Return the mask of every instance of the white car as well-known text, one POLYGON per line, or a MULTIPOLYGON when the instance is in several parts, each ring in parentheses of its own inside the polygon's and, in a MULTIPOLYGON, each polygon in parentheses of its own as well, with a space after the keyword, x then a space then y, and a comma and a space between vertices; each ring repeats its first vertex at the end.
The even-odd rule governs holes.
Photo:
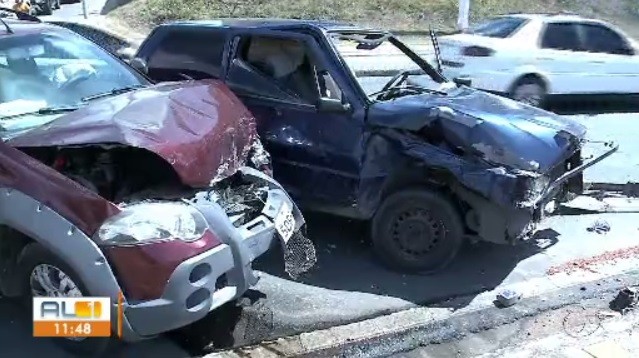
POLYGON ((618 28, 603 21, 581 17, 576 15, 514 14, 498 16, 472 29, 467 33, 444 36, 439 39, 443 74, 449 78, 471 79, 473 87, 504 95, 535 106, 542 106, 546 100, 557 95, 639 94, 639 58, 636 43, 618 28))

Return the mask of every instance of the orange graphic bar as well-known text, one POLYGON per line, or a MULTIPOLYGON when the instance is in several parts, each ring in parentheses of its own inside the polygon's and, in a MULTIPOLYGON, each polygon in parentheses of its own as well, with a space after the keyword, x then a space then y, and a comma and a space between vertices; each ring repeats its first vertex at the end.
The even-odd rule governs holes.
POLYGON ((111 337, 111 321, 75 321, 35 321, 33 324, 33 336, 36 337, 111 337))
POLYGON ((75 310, 76 317, 81 318, 97 318, 101 317, 102 309, 101 302, 97 301, 77 301, 74 306, 75 310))
POLYGON ((117 313, 118 311, 117 326, 117 333, 119 338, 122 339, 123 331, 122 333, 123 325, 123 321, 124 317, 123 313, 123 309, 122 304, 123 306, 124 297, 122 291, 119 291, 118 296, 117 313))

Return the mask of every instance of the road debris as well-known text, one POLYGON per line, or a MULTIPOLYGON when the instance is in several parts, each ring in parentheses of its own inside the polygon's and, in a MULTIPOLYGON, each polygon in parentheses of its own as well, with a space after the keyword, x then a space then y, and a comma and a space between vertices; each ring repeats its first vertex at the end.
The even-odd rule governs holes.
POLYGON ((610 303, 609 307, 614 311, 624 314, 633 309, 634 309, 639 301, 639 290, 634 287, 624 287, 618 294, 610 303))
POLYGON ((496 295, 498 305, 502 307, 508 307, 513 305, 516 303, 521 299, 522 295, 521 293, 511 290, 505 290, 496 295))
POLYGON ((634 247, 620 249, 603 253, 595 256, 573 260, 557 265, 550 267, 547 271, 548 276, 560 273, 564 273, 569 274, 580 271, 586 271, 595 273, 597 272, 594 267, 601 264, 613 264, 618 261, 635 257, 639 257, 639 246, 632 246, 634 247))
POLYGON ((610 227, 609 223, 604 220, 597 220, 589 227, 586 229, 590 232, 594 232, 598 234, 604 234, 610 231, 610 227))

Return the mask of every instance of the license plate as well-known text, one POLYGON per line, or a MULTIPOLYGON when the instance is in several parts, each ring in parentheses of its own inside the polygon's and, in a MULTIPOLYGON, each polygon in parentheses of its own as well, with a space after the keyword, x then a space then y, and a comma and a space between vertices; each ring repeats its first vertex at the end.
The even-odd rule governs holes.
POLYGON ((286 243, 290 239, 294 232, 295 228, 295 220, 293 215, 292 210, 287 203, 283 203, 276 217, 274 222, 276 230, 282 239, 286 243))

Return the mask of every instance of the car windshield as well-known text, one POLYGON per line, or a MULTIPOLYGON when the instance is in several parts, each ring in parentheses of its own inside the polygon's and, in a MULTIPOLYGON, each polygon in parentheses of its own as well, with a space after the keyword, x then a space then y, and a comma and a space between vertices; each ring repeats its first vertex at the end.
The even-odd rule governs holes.
POLYGON ((496 38, 506 38, 510 36, 526 21, 524 18, 512 17, 500 17, 494 18, 473 27, 469 31, 469 33, 482 36, 496 38))
POLYGON ((52 31, 48 32, 15 35, 0 37, 0 119, 15 118, 27 113, 42 114, 52 114, 59 110, 71 110, 93 99, 148 85, 149 83, 145 78, 125 65, 91 42, 70 31, 52 31))
MULTIPOLYGON (((404 72, 409 83, 427 89, 442 91, 449 86, 434 68, 418 55, 422 53, 431 52, 432 47, 429 43, 415 50, 410 49, 398 39, 388 34, 380 33, 335 33, 330 36, 335 46, 361 88, 372 99, 378 99, 378 94, 384 90, 385 85, 391 83, 394 77, 404 72)), ((400 85, 408 83, 404 81, 400 85)))

